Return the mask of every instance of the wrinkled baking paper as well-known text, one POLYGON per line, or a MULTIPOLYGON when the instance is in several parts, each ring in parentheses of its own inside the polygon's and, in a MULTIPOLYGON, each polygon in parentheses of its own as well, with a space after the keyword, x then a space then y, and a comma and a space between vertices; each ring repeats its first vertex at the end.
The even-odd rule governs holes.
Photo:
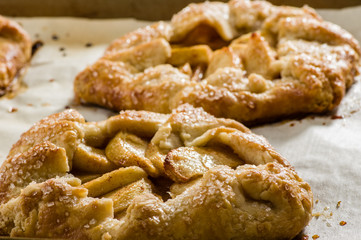
MULTIPOLYGON (((345 97, 337 111, 327 116, 316 116, 298 120, 285 121, 254 128, 253 131, 266 137, 271 144, 284 156, 290 161, 302 178, 309 182, 313 190, 315 203, 314 212, 318 217, 314 217, 303 233, 311 238, 316 235, 321 239, 361 239, 361 86, 361 80, 357 80, 345 97), (347 222, 342 227, 341 221, 347 222)), ((34 123, 44 117, 63 110, 68 107, 73 105, 73 80, 77 73, 98 59, 112 40, 132 30, 150 23, 130 19, 96 20, 69 18, 14 18, 29 32, 33 40, 41 40, 44 44, 34 56, 24 78, 27 89, 14 98, 0 100, 0 163, 4 160, 12 144, 18 140, 21 133, 27 130, 34 123)), ((322 10, 318 11, 325 19, 340 25, 353 34, 361 42, 361 26, 360 21, 361 7, 338 10, 322 10)), ((96 107, 76 107, 88 121, 95 121, 102 120, 115 113, 96 107)))

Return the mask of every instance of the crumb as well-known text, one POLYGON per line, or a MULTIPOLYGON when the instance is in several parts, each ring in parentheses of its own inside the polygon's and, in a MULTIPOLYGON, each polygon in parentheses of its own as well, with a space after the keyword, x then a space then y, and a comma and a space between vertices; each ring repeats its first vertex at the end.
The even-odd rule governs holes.
POLYGON ((341 202, 342 201, 338 201, 336 207, 336 209, 340 208, 341 202))
POLYGON ((72 108, 68 105, 67 105, 63 108, 68 109, 72 108))
POLYGON ((44 107, 51 106, 51 104, 47 103, 42 103, 41 105, 44 107))
POLYGON ((320 236, 316 234, 312 236, 312 239, 318 239, 319 237, 320 236))
POLYGON ((332 115, 331 118, 331 119, 335 120, 336 119, 343 119, 343 116, 336 115, 332 115))
POLYGON ((291 123, 290 126, 291 127, 295 126, 295 124, 293 123, 291 123))
POLYGON ((18 109, 14 107, 9 107, 8 110, 9 113, 13 113, 18 111, 18 109))
POLYGON ((316 218, 317 220, 321 215, 321 213, 319 212, 315 212, 317 213, 312 213, 312 216, 316 218))
POLYGON ((93 45, 93 44, 89 42, 85 44, 85 47, 92 47, 93 45))
POLYGON ((325 121, 324 123, 323 121, 322 125, 326 125, 325 121))
POLYGON ((34 104, 28 103, 27 106, 32 107, 33 105, 34 104))
POLYGON ((310 119, 313 120, 315 119, 315 116, 310 116, 310 119))
POLYGON ((39 40, 38 40, 36 41, 32 44, 32 46, 31 55, 33 56, 39 49, 40 48, 45 44, 41 41, 39 40))
POLYGON ((55 41, 59 39, 59 37, 55 34, 53 34, 51 38, 55 41))
POLYGON ((59 50, 60 51, 65 51, 65 48, 64 47, 60 47, 59 50))
POLYGON ((62 55, 64 57, 66 57, 67 55, 64 51, 62 55))
POLYGON ((39 33, 35 33, 34 36, 35 38, 39 38, 40 36, 40 34, 39 33))
POLYGON ((342 221, 338 224, 341 226, 343 226, 347 224, 347 222, 343 221, 342 221))
POLYGON ((315 202, 317 205, 319 202, 318 198, 315 202))
POLYGON ((352 114, 353 114, 357 112, 357 110, 354 110, 349 113, 352 114))
POLYGON ((309 238, 309 236, 307 235, 302 235, 301 238, 302 236, 301 240, 308 240, 309 238))
POLYGON ((52 79, 49 80, 49 82, 54 82, 56 80, 52 78, 52 79))

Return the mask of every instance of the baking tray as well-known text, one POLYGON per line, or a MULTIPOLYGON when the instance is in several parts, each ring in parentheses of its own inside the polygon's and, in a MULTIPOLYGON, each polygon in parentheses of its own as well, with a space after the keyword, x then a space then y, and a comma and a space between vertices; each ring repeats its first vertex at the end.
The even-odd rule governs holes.
MULTIPOLYGON (((1 143, 0 162, 4 159, 12 143, 35 122, 48 115, 72 106, 73 95, 72 90, 73 77, 86 66, 96 61, 102 54, 107 45, 114 39, 138 27, 149 24, 149 22, 121 19, 129 17, 148 20, 169 19, 170 14, 177 11, 190 1, 94 1, 66 0, 61 1, 19 0, 6 1, 0 0, 0 13, 10 16, 18 16, 14 19, 20 22, 30 33, 33 41, 41 41, 45 44, 35 55, 24 79, 29 89, 15 98, 0 102, 0 111, 2 115, 0 126, 7 126, 0 129, 1 143), (12 113, 8 112, 9 107, 15 107, 19 111, 12 113), (93 29, 99 34, 94 34, 89 29, 93 29), (45 88, 47 92, 40 94, 45 88), (63 17, 72 16, 77 18, 63 17)), ((312 116, 299 120, 284 121, 251 129, 256 133, 264 135, 275 148, 290 161, 300 175, 311 184, 315 197, 315 207, 314 212, 317 216, 297 239, 302 239, 304 235, 311 237, 318 235, 320 239, 361 239, 360 222, 361 209, 360 194, 358 188, 361 184, 361 165, 357 159, 361 154, 361 112, 361 92, 360 79, 350 90, 338 110, 330 115, 322 116, 312 116), (345 226, 338 225, 342 221, 348 222, 345 226), (339 200, 341 205, 337 207, 339 200)), ((319 11, 323 17, 340 25, 361 40, 361 29, 358 23, 361 15, 361 7, 319 11)), ((285 3, 299 6, 309 2, 310 6, 337 7, 354 6, 361 3, 357 1, 317 1, 313 2, 297 1, 288 1, 285 3)), ((78 106, 77 108, 88 120, 97 121, 115 113, 99 108, 78 106)), ((19 239, 17 238, 0 238, 1 239, 19 239)), ((285 1, 274 1, 279 4, 285 1)))

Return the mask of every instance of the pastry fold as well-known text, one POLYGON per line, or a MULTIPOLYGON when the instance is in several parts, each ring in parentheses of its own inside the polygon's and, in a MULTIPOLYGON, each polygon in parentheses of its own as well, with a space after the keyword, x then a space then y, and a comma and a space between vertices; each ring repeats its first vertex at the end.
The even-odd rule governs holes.
POLYGON ((8 19, 4 17, 0 16, 0 97, 6 94, 13 93, 17 91, 21 85, 21 77, 31 57, 31 50, 32 46, 31 41, 29 36, 21 26, 15 22, 8 19))
POLYGON ((227 3, 211 2, 190 5, 175 15, 169 23, 160 22, 132 32, 114 41, 108 48, 102 58, 78 74, 74 82, 75 97, 79 102, 95 104, 118 111, 128 109, 153 111, 161 113, 169 113, 181 104, 188 103, 196 107, 202 107, 214 116, 234 119, 248 125, 312 113, 324 113, 337 107, 358 74, 360 51, 359 43, 351 34, 334 24, 325 21, 310 7, 297 8, 284 6, 275 6, 263 1, 233 0, 227 3))
POLYGON ((14 237, 36 237, 86 239, 292 239, 307 225, 312 216, 313 198, 310 186, 298 176, 287 160, 274 150, 264 138, 253 133, 241 123, 233 120, 215 117, 198 108, 185 103, 168 114, 129 110, 99 122, 86 122, 78 112, 71 110, 49 116, 37 123, 21 136, 20 140, 14 144, 6 160, 0 168, 0 234, 14 237))

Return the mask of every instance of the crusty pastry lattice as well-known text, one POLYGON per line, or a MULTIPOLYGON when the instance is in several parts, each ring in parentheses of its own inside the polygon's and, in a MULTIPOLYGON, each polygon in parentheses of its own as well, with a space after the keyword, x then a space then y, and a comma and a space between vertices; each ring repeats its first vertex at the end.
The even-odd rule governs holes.
POLYGON ((203 110, 186 104, 179 107, 170 114, 128 110, 101 122, 85 122, 82 116, 73 109, 43 119, 22 135, 19 141, 14 144, 0 170, 0 234, 14 236, 87 239, 290 239, 299 233, 310 221, 312 208, 312 193, 308 184, 300 178, 286 160, 277 153, 263 137, 256 135, 237 121, 214 117, 203 110))
POLYGON ((8 93, 15 93, 20 86, 20 78, 22 74, 22 71, 29 61, 31 56, 31 42, 30 38, 26 32, 15 22, 8 19, 4 17, 0 16, 0 97, 8 93))
POLYGON ((132 109, 169 113, 173 109, 184 103, 203 108, 212 115, 235 119, 246 124, 251 124, 276 120, 283 117, 330 111, 338 105, 358 72, 360 49, 359 45, 352 35, 334 24, 325 21, 310 7, 297 8, 282 6, 274 6, 265 1, 232 0, 228 3, 210 2, 190 5, 174 16, 170 23, 160 22, 132 32, 114 41, 108 48, 103 57, 76 76, 74 85, 76 100, 85 103, 91 103, 115 110, 132 109))

